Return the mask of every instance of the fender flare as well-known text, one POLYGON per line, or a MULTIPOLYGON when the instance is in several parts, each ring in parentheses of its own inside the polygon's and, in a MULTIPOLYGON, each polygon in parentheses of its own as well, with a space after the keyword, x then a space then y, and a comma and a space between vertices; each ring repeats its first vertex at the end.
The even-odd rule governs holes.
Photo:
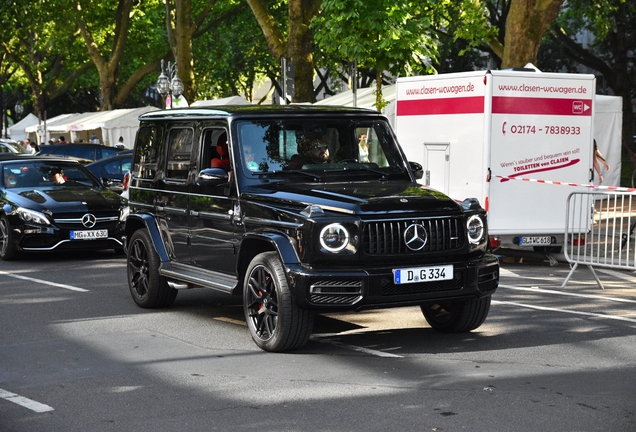
POLYGON ((126 220, 126 233, 129 244, 130 237, 134 231, 128 227, 135 225, 143 225, 150 235, 154 247, 161 261, 165 263, 170 261, 170 259, 162 237, 160 228, 159 228, 155 219, 152 215, 146 214, 130 214, 126 220))
POLYGON ((256 255, 259 253, 267 251, 276 251, 279 255, 284 266, 288 268, 299 266, 301 262, 300 258, 289 236, 283 233, 271 232, 264 232, 258 233, 252 232, 248 232, 243 238, 239 247, 237 265, 237 274, 241 275, 249 263, 244 257, 246 255, 256 255), (255 245, 254 242, 262 244, 261 246, 255 245), (247 248, 246 244, 251 244, 247 248), (262 245, 267 244, 267 246, 262 245))

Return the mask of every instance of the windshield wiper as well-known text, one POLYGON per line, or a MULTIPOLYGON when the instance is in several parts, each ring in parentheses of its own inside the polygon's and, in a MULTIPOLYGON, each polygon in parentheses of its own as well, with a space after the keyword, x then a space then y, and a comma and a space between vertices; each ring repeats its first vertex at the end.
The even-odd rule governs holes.
POLYGON ((264 176, 277 175, 291 173, 299 174, 311 177, 315 180, 321 181, 322 176, 314 172, 295 169, 297 170, 284 170, 264 172, 254 172, 253 174, 260 176, 258 177, 264 176))

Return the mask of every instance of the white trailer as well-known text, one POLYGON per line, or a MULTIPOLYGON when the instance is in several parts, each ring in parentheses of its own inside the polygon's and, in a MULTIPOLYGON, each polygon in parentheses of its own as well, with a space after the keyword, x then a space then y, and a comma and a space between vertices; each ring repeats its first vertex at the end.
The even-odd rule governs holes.
POLYGON ((397 80, 395 129, 397 136, 409 159, 422 163, 425 174, 423 183, 458 200, 471 197, 478 198, 489 214, 489 231, 492 246, 510 248, 561 246, 564 239, 567 195, 585 188, 550 184, 556 182, 587 185, 592 179, 593 130, 595 78, 592 74, 562 74, 506 70, 502 71, 482 71, 402 78, 397 80))

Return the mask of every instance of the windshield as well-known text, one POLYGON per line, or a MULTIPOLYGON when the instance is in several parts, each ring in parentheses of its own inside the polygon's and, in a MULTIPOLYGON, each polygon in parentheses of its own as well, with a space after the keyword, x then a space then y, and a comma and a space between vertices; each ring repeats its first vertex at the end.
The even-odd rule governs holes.
POLYGON ((277 173, 299 173, 317 177, 331 172, 358 171, 382 176, 405 173, 404 162, 386 122, 377 120, 367 121, 344 119, 317 119, 313 118, 299 119, 295 118, 286 120, 240 121, 237 128, 241 162, 243 173, 249 176, 261 177, 277 173))
POLYGON ((99 184, 94 181, 86 172, 80 164, 74 163, 56 162, 35 160, 27 162, 23 161, 14 163, 7 163, 3 165, 3 183, 6 188, 29 188, 36 189, 44 187, 56 186, 65 187, 99 187, 99 184))

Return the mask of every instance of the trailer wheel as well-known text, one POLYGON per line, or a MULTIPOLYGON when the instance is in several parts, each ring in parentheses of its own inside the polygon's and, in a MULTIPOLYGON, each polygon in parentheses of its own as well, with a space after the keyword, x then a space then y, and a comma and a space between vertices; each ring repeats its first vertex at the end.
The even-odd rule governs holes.
POLYGON ((266 252, 258 255, 251 261, 247 270, 244 285, 243 299, 245 316, 249 330, 254 341, 258 347, 266 351, 281 352, 300 348, 306 344, 312 332, 314 317, 313 313, 298 306, 293 300, 284 272, 283 266, 276 252, 266 252))
POLYGON ((489 312, 491 301, 491 295, 480 299, 461 301, 463 302, 453 302, 421 305, 421 309, 426 320, 433 329, 444 332, 451 333, 467 332, 478 328, 485 320, 489 312))

